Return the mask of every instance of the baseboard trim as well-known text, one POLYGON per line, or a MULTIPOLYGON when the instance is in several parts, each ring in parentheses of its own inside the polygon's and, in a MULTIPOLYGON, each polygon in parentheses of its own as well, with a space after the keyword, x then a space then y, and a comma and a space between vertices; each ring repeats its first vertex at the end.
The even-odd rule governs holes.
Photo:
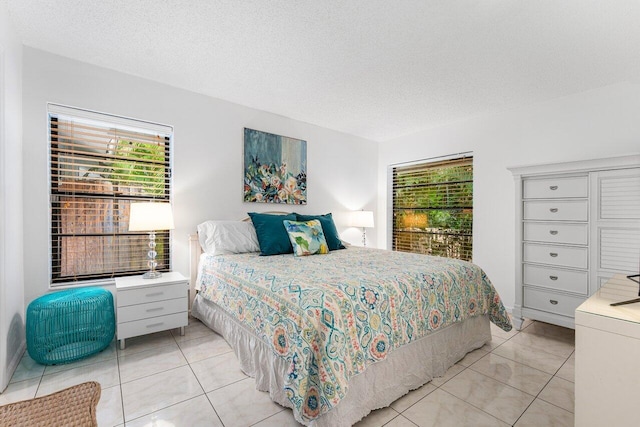
POLYGON ((17 352, 13 356, 10 362, 7 367, 6 384, 0 384, 0 394, 4 392, 4 391, 8 386, 12 377, 16 370, 26 350, 26 341, 23 341, 20 346, 17 352))

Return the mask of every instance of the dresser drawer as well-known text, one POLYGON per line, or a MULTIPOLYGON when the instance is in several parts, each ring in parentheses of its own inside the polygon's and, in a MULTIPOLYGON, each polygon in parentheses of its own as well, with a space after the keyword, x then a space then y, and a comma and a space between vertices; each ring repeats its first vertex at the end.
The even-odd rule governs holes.
POLYGON ((588 251, 586 247, 568 247, 548 245, 542 245, 526 243, 524 245, 523 258, 524 262, 544 264, 575 268, 582 268, 586 269, 588 265, 588 251))
POLYGON ((117 330, 117 339, 121 340, 132 337, 143 335, 180 327, 188 325, 188 312, 184 310, 184 312, 134 321, 121 323, 118 323, 117 330))
POLYGON ((120 307, 126 306, 179 298, 187 296, 188 286, 186 282, 182 283, 177 283, 166 285, 140 287, 127 290, 118 290, 117 295, 117 306, 120 307))
POLYGON ((553 243, 560 243, 582 245, 588 244, 588 224, 572 224, 550 223, 524 223, 524 241, 533 241, 553 243))
POLYGON ((569 201, 565 200, 559 201, 524 201, 524 220, 538 220, 577 221, 587 221, 588 217, 588 200, 569 201))
POLYGON ((117 312, 117 321, 120 323, 127 322, 161 316, 169 314, 184 312, 188 311, 188 300, 186 295, 182 298, 155 302, 128 306, 118 307, 117 312))
POLYGON ((563 177, 539 179, 528 179, 523 182, 523 195, 525 199, 569 198, 586 198, 588 194, 588 180, 586 176, 579 177, 563 177))
POLYGON ((525 285, 531 285, 587 295, 588 293, 588 271, 578 271, 566 270, 548 267, 529 265, 524 264, 523 280, 525 285))
POLYGON ((524 307, 535 309, 574 318, 576 308, 586 300, 586 297, 580 297, 567 295, 557 294, 540 290, 524 287, 524 307))

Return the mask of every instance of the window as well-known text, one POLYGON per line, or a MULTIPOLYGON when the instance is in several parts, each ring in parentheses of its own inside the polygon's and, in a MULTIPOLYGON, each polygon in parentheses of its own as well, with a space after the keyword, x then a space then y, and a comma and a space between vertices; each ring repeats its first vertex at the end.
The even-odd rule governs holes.
MULTIPOLYGON (((148 234, 128 231, 129 209, 130 203, 138 201, 170 201, 171 195, 170 164, 171 127, 61 106, 49 103, 50 155, 51 268, 51 280, 54 285, 85 280, 94 280, 141 273, 147 270, 148 234)), ((168 271, 170 267, 170 233, 164 230, 156 235, 158 271, 168 271)))
POLYGON ((473 157, 464 157, 456 159, 392 167, 392 204, 393 209, 392 240, 392 249, 398 251, 412 252, 461 259, 470 261, 472 257, 473 191, 473 157))

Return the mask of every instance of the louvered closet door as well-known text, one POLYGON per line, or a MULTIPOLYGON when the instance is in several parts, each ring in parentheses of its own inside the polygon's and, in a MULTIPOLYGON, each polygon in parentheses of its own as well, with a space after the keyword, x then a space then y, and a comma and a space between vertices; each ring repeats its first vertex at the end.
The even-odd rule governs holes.
MULTIPOLYGON (((638 274, 640 269, 640 164, 638 168, 612 171, 597 172, 592 174, 592 191, 596 192, 594 199, 598 201, 592 207, 592 234, 595 238, 595 244, 592 249, 591 258, 593 268, 591 284, 598 288, 616 273, 631 274, 638 274)), ((597 289, 592 289, 592 293, 597 289)))

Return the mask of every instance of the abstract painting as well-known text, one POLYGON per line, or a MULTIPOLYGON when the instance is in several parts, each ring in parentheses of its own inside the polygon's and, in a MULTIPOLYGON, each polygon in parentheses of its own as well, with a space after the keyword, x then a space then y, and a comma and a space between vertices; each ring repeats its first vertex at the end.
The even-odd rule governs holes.
POLYGON ((307 152, 306 141, 251 129, 244 127, 244 202, 253 202, 291 204, 307 204, 307 152))

